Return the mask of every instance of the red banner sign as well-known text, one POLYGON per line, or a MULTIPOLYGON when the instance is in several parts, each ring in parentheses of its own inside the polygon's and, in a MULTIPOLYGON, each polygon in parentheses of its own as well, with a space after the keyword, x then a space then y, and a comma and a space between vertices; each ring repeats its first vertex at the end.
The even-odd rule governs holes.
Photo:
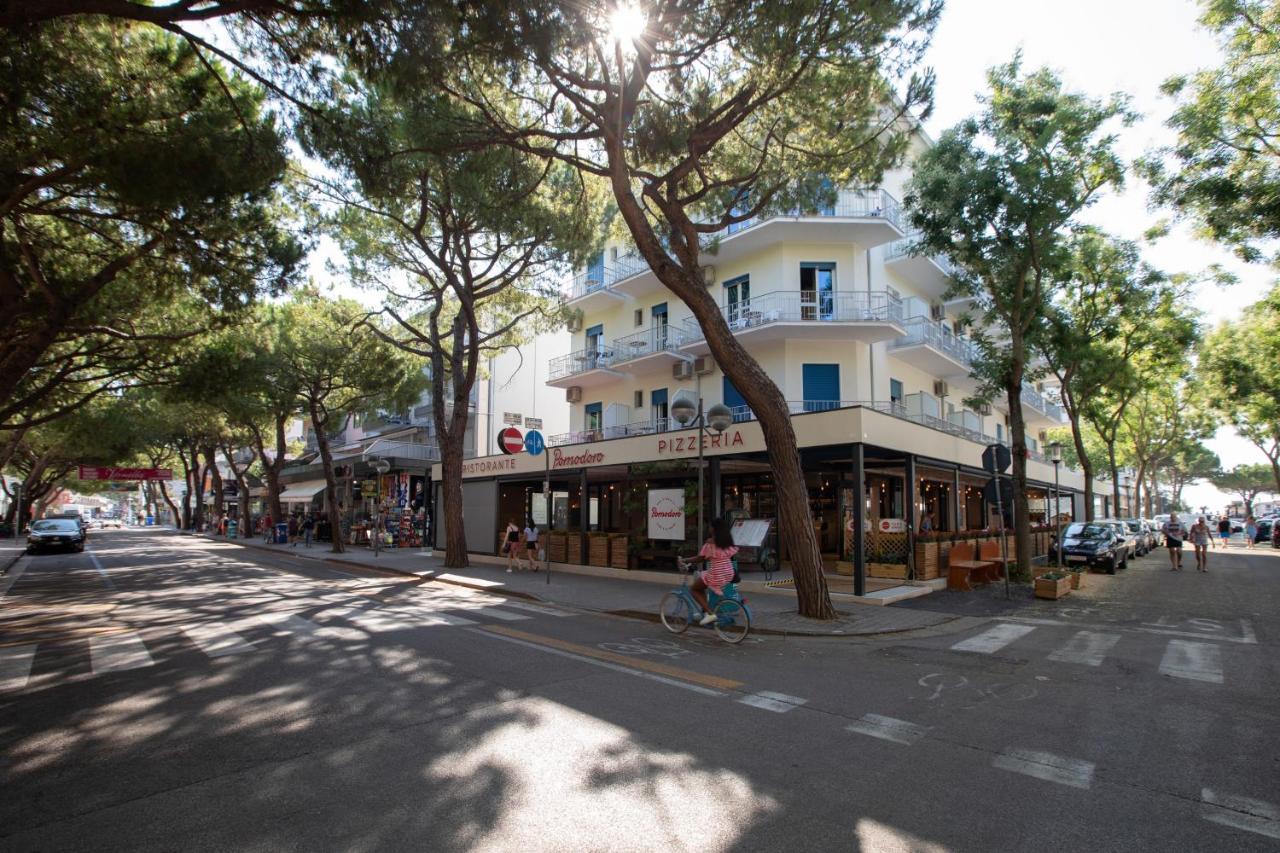
POLYGON ((173 480, 173 469, 153 468, 120 468, 89 466, 80 465, 79 470, 79 480, 119 481, 162 480, 173 480))

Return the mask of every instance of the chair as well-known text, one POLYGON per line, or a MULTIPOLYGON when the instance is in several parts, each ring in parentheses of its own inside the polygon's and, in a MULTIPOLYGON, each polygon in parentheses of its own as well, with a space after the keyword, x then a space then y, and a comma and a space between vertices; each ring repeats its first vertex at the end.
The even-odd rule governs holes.
POLYGON ((987 561, 991 563, 994 580, 1003 579, 1007 570, 1006 562, 1016 562, 1016 556, 1011 556, 1007 558, 1001 556, 1000 542, 996 540, 986 540, 981 543, 978 556, 979 561, 987 561))

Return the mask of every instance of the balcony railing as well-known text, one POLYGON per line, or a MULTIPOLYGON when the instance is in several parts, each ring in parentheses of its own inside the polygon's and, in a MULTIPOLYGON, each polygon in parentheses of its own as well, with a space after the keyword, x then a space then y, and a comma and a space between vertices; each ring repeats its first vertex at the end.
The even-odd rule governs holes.
MULTIPOLYGON (((809 291, 775 291, 756 296, 721 308, 721 313, 732 330, 741 331, 778 322, 902 322, 902 304, 900 299, 886 292, 843 292, 821 293, 809 291)), ((704 335, 696 322, 688 321, 682 332, 686 343, 703 339, 704 335)))
POLYGON ((898 338, 890 346, 896 348, 925 345, 944 353, 967 367, 971 367, 977 355, 976 346, 966 338, 957 335, 939 322, 916 316, 904 322, 907 334, 898 338))
POLYGON ((431 462, 440 460, 440 453, 438 447, 434 445, 384 440, 376 440, 364 452, 364 456, 368 457, 377 456, 381 457, 392 456, 411 460, 431 462))
MULTIPOLYGON (((918 231, 898 240, 893 241, 887 244, 885 250, 885 261, 891 261, 913 256, 923 256, 917 251, 919 238, 918 231)), ((949 259, 942 255, 929 255, 928 258, 948 276, 955 276, 955 267, 949 259)))
POLYGON ((646 261, 634 254, 619 255, 615 260, 578 275, 573 278, 566 294, 566 299, 575 299, 600 290, 610 288, 618 281, 650 270, 646 261))
POLYGON ((834 204, 828 207, 805 211, 797 209, 792 211, 766 214, 733 224, 711 236, 720 237, 735 234, 772 219, 787 217, 877 218, 882 218, 902 230, 901 204, 882 188, 861 190, 839 190, 834 204))
POLYGON ((1062 408, 1057 404, 1049 400, 1029 384, 1024 383, 1021 390, 1021 402, 1026 405, 1054 420, 1060 422, 1064 420, 1064 414, 1062 408))
POLYGON ((598 349, 583 349, 551 360, 549 364, 549 381, 557 380, 584 373, 595 369, 612 367, 615 357, 613 349, 609 347, 602 347, 598 349))
POLYGON ((615 364, 662 352, 675 351, 684 340, 683 327, 664 324, 612 340, 615 364))

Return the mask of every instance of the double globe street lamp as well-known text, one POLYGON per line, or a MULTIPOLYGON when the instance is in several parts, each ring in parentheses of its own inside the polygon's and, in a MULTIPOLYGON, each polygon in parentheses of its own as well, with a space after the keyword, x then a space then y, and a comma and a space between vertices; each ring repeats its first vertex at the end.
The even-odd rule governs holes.
POLYGON ((691 399, 684 397, 676 400, 671 407, 669 415, 683 427, 696 425, 699 431, 698 442, 698 501, 697 506, 698 528, 697 546, 700 548, 704 540, 703 495, 704 474, 703 469, 703 434, 721 434, 733 423, 732 411, 723 404, 714 404, 704 414, 702 398, 698 398, 696 406, 691 399))

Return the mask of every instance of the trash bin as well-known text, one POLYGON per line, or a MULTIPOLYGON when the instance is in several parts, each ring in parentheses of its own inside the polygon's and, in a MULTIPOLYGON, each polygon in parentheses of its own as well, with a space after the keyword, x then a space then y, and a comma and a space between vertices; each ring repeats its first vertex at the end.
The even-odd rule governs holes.
POLYGON ((238 522, 234 520, 228 520, 226 526, 226 534, 228 538, 236 538, 238 530, 238 522))
POLYGON ((288 527, 287 523, 279 523, 275 525, 275 544, 287 544, 288 540, 288 527))
POLYGON ((155 522, 154 516, 148 515, 145 519, 145 526, 154 526, 155 522))

